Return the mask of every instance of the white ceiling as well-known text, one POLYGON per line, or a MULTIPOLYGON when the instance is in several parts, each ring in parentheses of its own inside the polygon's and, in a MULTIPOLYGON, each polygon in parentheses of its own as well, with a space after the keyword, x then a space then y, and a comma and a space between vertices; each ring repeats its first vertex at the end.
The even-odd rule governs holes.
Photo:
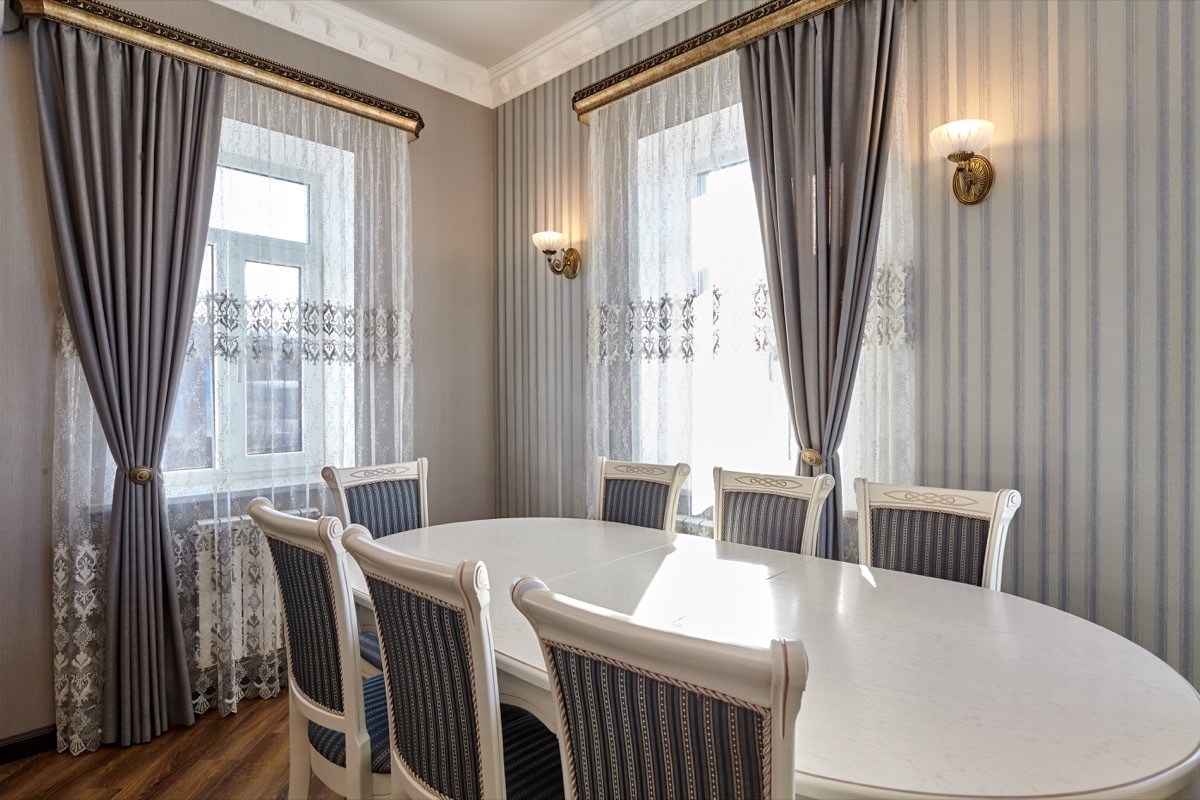
POLYGON ((210 0, 218 4, 486 106, 494 108, 705 1, 701 0, 303 0, 210 0))
POLYGON ((612 0, 336 0, 340 4, 486 68, 490 69, 547 35, 591 10, 613 5, 612 0))

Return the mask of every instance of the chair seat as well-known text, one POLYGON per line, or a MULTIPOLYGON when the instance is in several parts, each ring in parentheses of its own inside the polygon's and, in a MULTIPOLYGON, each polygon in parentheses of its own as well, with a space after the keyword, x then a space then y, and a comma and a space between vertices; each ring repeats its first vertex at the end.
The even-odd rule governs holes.
POLYGON ((362 659, 377 669, 382 670, 382 660, 379 641, 377 633, 373 632, 361 632, 359 635, 360 651, 360 655, 362 659))
POLYGON ((509 797, 554 800, 565 797, 558 737, 532 714, 518 707, 501 704, 501 710, 506 786, 509 797))
MULTIPOLYGON (((391 762, 389 743, 389 733, 384 675, 380 674, 363 681, 363 688, 365 715, 365 726, 371 742, 371 772, 381 774, 390 773, 391 762)), ((322 757, 336 765, 345 767, 345 734, 324 727, 310 721, 308 731, 309 743, 322 757)))

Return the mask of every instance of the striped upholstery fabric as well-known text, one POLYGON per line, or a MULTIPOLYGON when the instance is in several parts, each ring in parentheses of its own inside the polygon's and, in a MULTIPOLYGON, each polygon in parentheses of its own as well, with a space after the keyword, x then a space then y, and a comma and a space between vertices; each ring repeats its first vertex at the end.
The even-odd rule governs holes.
POLYGON ((982 586, 983 570, 990 524, 989 520, 936 511, 905 509, 872 506, 870 510, 872 566, 982 586))
POLYGON ((607 479, 605 485, 601 520, 610 521, 652 528, 663 528, 668 494, 670 487, 666 484, 634 479, 607 479))
POLYGON ((413 529, 421 526, 419 482, 416 478, 373 482, 346 487, 344 491, 349 524, 361 524, 376 538, 413 529))
POLYGON ((382 670, 382 661, 378 637, 374 632, 362 632, 359 634, 360 650, 360 655, 362 659, 377 669, 382 670))
POLYGON ((376 578, 367 576, 387 663, 385 672, 391 692, 395 728, 391 733, 397 753, 416 777, 441 795, 466 800, 479 800, 482 793, 481 744, 478 733, 477 706, 464 613, 376 578))
POLYGON ((343 691, 337 628, 335 617, 332 583, 324 555, 269 537, 269 544, 276 570, 278 586, 283 605, 290 659, 289 668, 291 676, 297 687, 310 699, 333 712, 343 713, 343 691))
POLYGON ((804 499, 763 492, 727 491, 723 497, 722 527, 724 538, 729 541, 778 550, 800 553, 806 517, 809 503, 804 499))
POLYGON ((516 706, 502 705, 501 709, 506 785, 508 795, 519 800, 559 800, 565 797, 558 737, 532 714, 516 706))
MULTIPOLYGON (((363 681, 365 716, 365 726, 371 742, 371 768, 373 773, 390 773, 391 767, 384 676, 378 675, 363 681)), ((330 762, 342 767, 346 766, 345 734, 324 727, 310 721, 308 727, 308 737, 313 748, 330 762)))
POLYGON ((577 794, 582 800, 635 799, 654 797, 735 798, 754 800, 765 797, 769 788, 770 748, 770 709, 746 707, 570 649, 548 643, 567 718, 568 753, 573 763, 577 794))

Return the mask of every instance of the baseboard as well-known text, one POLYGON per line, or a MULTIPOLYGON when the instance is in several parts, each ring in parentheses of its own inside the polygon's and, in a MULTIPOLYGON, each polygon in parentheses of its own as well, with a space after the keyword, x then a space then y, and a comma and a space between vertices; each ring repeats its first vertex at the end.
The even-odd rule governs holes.
POLYGON ((0 740, 0 764, 6 763, 44 752, 53 751, 56 746, 55 726, 47 726, 0 740))

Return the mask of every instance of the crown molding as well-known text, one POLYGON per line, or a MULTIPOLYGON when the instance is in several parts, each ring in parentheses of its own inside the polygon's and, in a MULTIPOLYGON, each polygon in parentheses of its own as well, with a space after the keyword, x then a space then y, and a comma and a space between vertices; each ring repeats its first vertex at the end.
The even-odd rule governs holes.
POLYGON ((492 109, 584 63, 614 47, 698 5, 706 0, 617 0, 590 10, 490 69, 484 67, 331 0, 209 0, 215 3, 492 109))
POLYGON ((491 83, 487 69, 368 16, 329 0, 209 0, 216 4, 236 11, 403 75, 488 107, 493 107, 491 83))
POLYGON ((493 108, 498 106, 576 67, 706 1, 704 0, 616 0, 606 5, 592 9, 493 67, 489 73, 493 91, 493 108))

